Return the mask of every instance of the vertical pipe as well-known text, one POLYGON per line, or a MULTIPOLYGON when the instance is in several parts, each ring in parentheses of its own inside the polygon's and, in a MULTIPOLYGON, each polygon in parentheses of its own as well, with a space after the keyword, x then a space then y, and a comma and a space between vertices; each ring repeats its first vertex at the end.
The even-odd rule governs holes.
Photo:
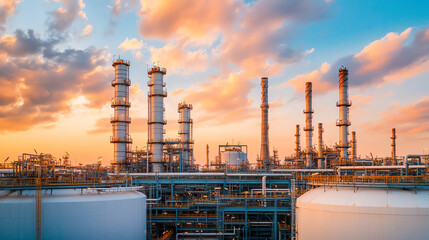
POLYGON ((300 157, 300 153, 301 149, 300 144, 300 125, 296 125, 296 133, 295 135, 296 139, 295 144, 296 142, 295 152, 296 158, 299 159, 300 157))
POLYGON ((150 161, 152 166, 152 172, 163 172, 163 145, 164 125, 167 123, 164 119, 164 99, 167 95, 167 93, 164 89, 165 85, 163 78, 166 73, 166 69, 158 66, 154 66, 148 70, 148 76, 151 78, 148 82, 149 89, 148 98, 149 104, 150 106, 148 115, 149 135, 148 143, 149 145, 149 150, 151 157, 150 161))
POLYGON ((392 128, 392 138, 391 136, 392 142, 391 147, 392 147, 391 151, 391 155, 393 163, 396 165, 397 165, 396 156, 396 129, 394 128, 392 128))
POLYGON ((306 133, 306 167, 312 167, 313 165, 312 161, 313 161, 312 141, 313 129, 314 131, 312 124, 312 115, 314 112, 312 108, 312 83, 310 82, 306 82, 306 93, 305 91, 306 109, 305 108, 304 113, 306 116, 306 128, 305 126, 304 130, 306 133))
POLYGON ((114 144, 114 162, 119 165, 122 170, 127 162, 128 158, 128 154, 130 151, 129 147, 132 142, 131 138, 129 135, 129 125, 131 121, 129 117, 129 110, 130 106, 129 97, 129 87, 131 83, 129 79, 129 70, 130 62, 119 58, 114 61, 112 65, 115 69, 115 79, 110 83, 115 89, 115 95, 111 103, 111 107, 114 108, 114 116, 110 119, 113 127, 113 135, 110 142, 114 144))
POLYGON ((340 156, 341 160, 348 161, 348 148, 350 147, 348 141, 348 126, 350 126, 349 118, 349 107, 352 105, 348 98, 348 71, 346 67, 342 66, 339 70, 339 102, 337 102, 337 107, 339 107, 339 120, 336 125, 339 126, 339 141, 338 148, 340 148, 340 156))
POLYGON ((182 160, 184 164, 185 169, 188 169, 192 167, 192 161, 190 144, 192 144, 191 133, 191 128, 192 120, 190 116, 190 113, 192 109, 192 105, 191 104, 187 104, 184 102, 178 104, 178 112, 180 113, 180 117, 178 122, 180 126, 179 134, 180 136, 180 146, 182 150, 182 160))
POLYGON ((323 168, 323 160, 324 156, 323 143, 323 131, 324 133, 323 126, 323 125, 324 124, 320 123, 318 125, 318 168, 321 169, 323 168))
POLYGON ((352 155, 352 159, 353 161, 357 160, 357 145, 356 132, 354 131, 352 131, 352 139, 351 144, 352 142, 351 147, 352 147, 351 151, 352 155))
POLYGON ((262 195, 264 195, 265 197, 266 193, 266 176, 263 176, 262 179, 262 195))
POLYGON ((262 90, 261 95, 262 95, 261 104, 262 119, 261 128, 261 142, 260 163, 263 168, 264 168, 268 167, 269 163, 269 155, 268 128, 269 130, 268 121, 268 107, 269 109, 268 100, 268 78, 266 77, 262 77, 261 80, 261 86, 262 90))

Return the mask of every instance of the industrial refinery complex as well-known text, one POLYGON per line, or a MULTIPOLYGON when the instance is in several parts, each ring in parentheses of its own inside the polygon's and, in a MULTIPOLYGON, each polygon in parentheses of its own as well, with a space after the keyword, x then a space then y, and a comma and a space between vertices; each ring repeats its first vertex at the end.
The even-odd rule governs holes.
POLYGON ((322 123, 313 123, 313 86, 311 82, 305 83, 305 123, 297 124, 295 136, 284 136, 285 141, 295 142, 295 150, 291 157, 280 158, 277 151, 270 153, 269 126, 268 77, 261 77, 261 147, 256 166, 248 162, 248 145, 236 144, 218 145, 216 159, 209 159, 209 145, 205 167, 197 167, 194 161, 193 125, 199 123, 192 120, 193 104, 185 102, 178 103, 179 122, 178 137, 173 139, 164 137, 166 123, 164 101, 168 95, 164 78, 167 74, 167 69, 157 65, 151 66, 147 71, 148 126, 146 148, 134 149, 130 126, 133 122, 129 112, 131 106, 130 95, 129 61, 119 58, 112 63, 116 75, 111 84, 114 89, 111 104, 114 114, 110 121, 114 132, 110 139, 113 151, 113 160, 110 167, 104 167, 100 163, 83 166, 72 166, 69 154, 57 158, 47 153, 27 153, 0 165, 0 239, 276 239, 390 239, 427 239, 429 222, 429 155, 410 154, 405 156, 396 156, 397 131, 392 127, 391 144, 391 157, 362 159, 358 157, 356 131, 350 132, 350 105, 348 69, 342 65, 338 72, 339 99, 336 103, 340 114, 336 123, 339 130, 338 142, 330 145, 323 140, 324 129, 322 123), (312 139, 317 128, 317 140, 312 139))

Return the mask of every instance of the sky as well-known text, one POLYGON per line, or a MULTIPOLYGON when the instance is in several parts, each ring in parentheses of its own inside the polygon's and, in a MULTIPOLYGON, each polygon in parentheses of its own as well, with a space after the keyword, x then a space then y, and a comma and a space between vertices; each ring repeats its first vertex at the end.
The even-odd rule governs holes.
POLYGON ((397 128, 397 155, 429 153, 429 22, 429 1, 377 0, 265 0, 249 1, 235 0, 213 1, 187 0, 172 1, 164 0, 0 0, 0 123, 0 162, 9 157, 14 161, 23 153, 50 153, 59 158, 68 151, 74 164, 95 163, 100 156, 105 166, 113 160, 112 127, 109 121, 114 112, 109 103, 115 92, 110 84, 114 77, 113 60, 120 57, 130 61, 131 134, 134 148, 146 147, 147 133, 147 68, 155 62, 167 69, 166 81, 168 96, 165 101, 167 123, 165 137, 178 138, 178 103, 185 101, 193 105, 195 163, 204 164, 206 144, 210 145, 210 159, 214 160, 220 144, 248 144, 250 162, 255 162, 260 150, 260 77, 269 77, 269 150, 278 149, 280 159, 293 154, 295 125, 304 125, 304 86, 307 81, 313 82, 314 127, 323 122, 325 144, 331 146, 338 142, 339 131, 335 124, 338 118, 338 69, 343 65, 349 69, 349 94, 353 104, 350 110, 350 131, 356 131, 358 156, 390 156, 391 128, 397 128))

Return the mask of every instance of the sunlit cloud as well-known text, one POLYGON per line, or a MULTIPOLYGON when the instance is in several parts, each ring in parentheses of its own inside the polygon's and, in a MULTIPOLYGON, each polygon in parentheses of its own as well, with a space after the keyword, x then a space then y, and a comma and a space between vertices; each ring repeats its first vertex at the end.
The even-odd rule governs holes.
POLYGON ((119 46, 118 48, 123 51, 129 50, 133 50, 140 49, 144 46, 143 45, 142 41, 138 41, 136 38, 128 39, 128 36, 119 46))

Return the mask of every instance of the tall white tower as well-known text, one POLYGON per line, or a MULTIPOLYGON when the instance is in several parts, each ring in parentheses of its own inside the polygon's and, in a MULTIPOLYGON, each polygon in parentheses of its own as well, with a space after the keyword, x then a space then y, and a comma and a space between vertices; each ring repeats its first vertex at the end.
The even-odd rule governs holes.
POLYGON ((148 82, 149 89, 148 98, 148 135, 149 153, 151 156, 150 161, 152 168, 152 172, 163 172, 163 146, 164 142, 163 137, 164 133, 164 125, 167 123, 164 119, 164 99, 167 95, 167 91, 164 89, 165 85, 163 78, 166 73, 166 69, 158 66, 154 66, 148 70, 148 75, 150 79, 148 82))
POLYGON ((114 61, 112 65, 115 69, 115 78, 111 84, 115 89, 115 95, 111 102, 111 107, 114 108, 114 116, 110 119, 113 126, 113 135, 110 142, 114 144, 114 162, 119 165, 120 165, 122 169, 127 162, 127 153, 130 152, 129 146, 133 142, 129 134, 129 125, 131 121, 129 117, 129 110, 130 106, 129 97, 129 87, 131 83, 129 79, 129 70, 130 62, 119 58, 114 61))
POLYGON ((192 168, 193 166, 193 157, 191 149, 191 144, 193 143, 192 136, 192 120, 190 114, 192 109, 192 104, 187 104, 184 102, 178 104, 178 111, 180 115, 178 123, 179 123, 180 127, 179 133, 180 137, 180 146, 182 150, 182 160, 186 169, 192 168))
POLYGON ((351 124, 349 120, 349 107, 351 106, 351 102, 349 101, 348 90, 348 71, 346 67, 342 66, 339 70, 339 102, 337 102, 337 107, 339 107, 339 120, 336 125, 339 126, 339 141, 338 148, 340 148, 340 159, 347 161, 348 159, 348 150, 349 146, 348 135, 348 128, 351 124))

